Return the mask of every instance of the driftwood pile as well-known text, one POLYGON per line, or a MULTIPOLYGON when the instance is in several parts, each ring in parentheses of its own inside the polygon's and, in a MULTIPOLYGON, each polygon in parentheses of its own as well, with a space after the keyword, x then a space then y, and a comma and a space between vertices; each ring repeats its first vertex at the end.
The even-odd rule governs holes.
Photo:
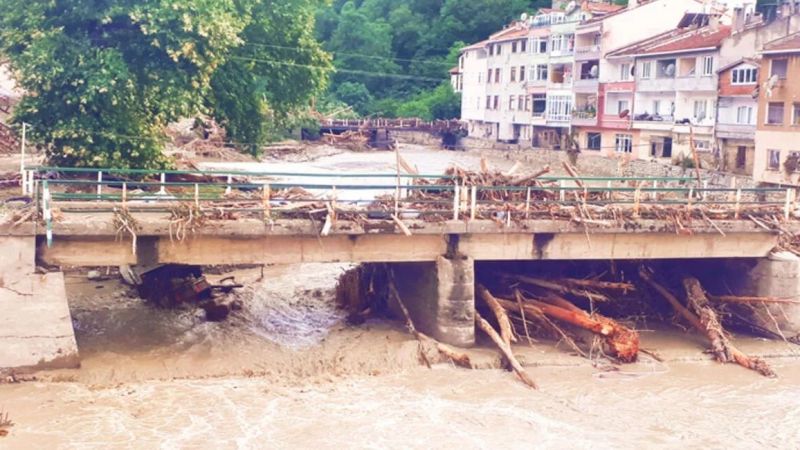
POLYGON ((325 133, 321 136, 321 140, 325 143, 329 145, 354 151, 361 151, 369 148, 369 136, 366 131, 358 130, 350 130, 339 134, 329 133, 325 133))
MULTIPOLYGON (((536 271, 539 276, 501 271, 477 273, 475 325, 501 353, 504 364, 528 386, 535 388, 536 384, 515 355, 514 347, 552 339, 558 343, 565 343, 570 352, 591 360, 595 365, 602 359, 606 368, 637 361, 641 352, 660 360, 658 354, 641 348, 637 325, 648 322, 671 322, 683 330, 700 333, 708 341, 708 351, 717 362, 738 364, 768 377, 776 377, 775 373, 764 360, 746 355, 735 346, 726 326, 746 327, 765 337, 780 339, 776 334, 747 322, 747 318, 731 313, 731 305, 763 305, 787 300, 710 294, 695 276, 682 269, 653 268, 636 262, 627 262, 623 269, 614 265, 594 275, 577 277, 563 276, 555 277, 536 271)), ((449 361, 461 367, 474 368, 469 352, 442 344, 418 329, 396 287, 391 269, 387 265, 367 264, 345 273, 337 287, 337 297, 341 305, 351 311, 351 323, 361 323, 365 317, 392 311, 401 318, 420 344, 420 357, 424 364, 432 365, 431 353, 438 354, 440 360, 449 361), (400 314, 387 305, 399 304, 400 314)))

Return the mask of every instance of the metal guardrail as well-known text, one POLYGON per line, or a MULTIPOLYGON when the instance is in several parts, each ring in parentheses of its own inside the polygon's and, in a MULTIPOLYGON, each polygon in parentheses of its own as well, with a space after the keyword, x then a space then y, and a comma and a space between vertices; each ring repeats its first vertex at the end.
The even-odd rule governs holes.
POLYGON ((434 215, 439 220, 471 220, 479 218, 507 221, 532 218, 535 214, 546 218, 553 208, 633 208, 636 213, 649 207, 724 210, 739 219, 739 211, 753 205, 772 208, 788 219, 797 208, 795 190, 777 187, 761 188, 713 188, 690 177, 539 177, 535 186, 457 184, 453 175, 373 173, 313 173, 222 171, 64 168, 52 167, 27 168, 23 178, 28 194, 34 196, 38 210, 46 222, 48 241, 52 241, 52 224, 54 207, 63 213, 91 211, 169 212, 181 204, 217 211, 250 213, 266 220, 315 215, 358 214, 368 220, 405 220, 434 215))

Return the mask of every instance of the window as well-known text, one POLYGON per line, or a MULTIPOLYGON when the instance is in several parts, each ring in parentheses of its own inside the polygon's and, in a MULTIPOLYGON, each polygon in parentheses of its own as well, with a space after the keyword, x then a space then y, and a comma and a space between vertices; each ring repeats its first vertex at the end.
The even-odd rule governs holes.
POLYGON ((536 79, 542 81, 547 81, 548 77, 548 66, 545 64, 540 64, 536 66, 536 79))
POLYGON ((494 53, 494 45, 489 45, 489 56, 492 56, 494 53))
POLYGON ((737 109, 737 117, 736 124, 752 124, 752 119, 753 107, 749 106, 739 106, 737 109))
POLYGON ((630 64, 626 63, 624 63, 620 65, 620 81, 629 81, 631 78, 631 73, 630 64))
POLYGON ((786 79, 787 77, 788 59, 773 59, 771 62, 771 69, 770 76, 776 76, 780 79, 786 79))
POLYGON ((512 53, 516 53, 517 51, 517 42, 515 41, 513 41, 511 45, 511 51, 512 53))
POLYGON ((642 63, 641 78, 644 79, 650 79, 652 75, 652 62, 649 61, 647 62, 642 63))
POLYGON ((526 95, 524 98, 525 98, 524 102, 525 102, 524 106, 524 110, 526 111, 530 111, 530 101, 531 97, 526 95))
POLYGON ((546 94, 533 94, 532 100, 533 108, 532 114, 536 117, 541 117, 545 115, 546 109, 546 94))
POLYGON ((710 151, 710 141, 706 140, 695 140, 694 143, 695 148, 697 151, 706 152, 710 151))
POLYGON ((515 82, 516 80, 516 67, 512 67, 510 71, 510 82, 515 82))
POLYGON ((495 71, 494 82, 496 83, 500 83, 501 81, 501 70, 500 68, 496 68, 495 71))
POLYGON ((525 39, 520 41, 520 46, 521 50, 520 51, 524 53, 525 51, 526 53, 527 47, 526 49, 527 43, 527 39, 526 41, 525 39))
POLYGON ((534 41, 535 49, 535 53, 540 54, 546 54, 548 51, 548 44, 547 46, 548 41, 547 38, 536 38, 534 41))
POLYGON ((480 72, 478 72, 478 82, 479 84, 482 83, 482 73, 480 72))
POLYGON ((519 81, 521 82, 525 81, 526 66, 520 66, 519 69, 519 81))
POLYGON ((738 68, 731 71, 731 84, 736 85, 753 84, 757 83, 758 77, 758 69, 754 68, 738 68))
POLYGON ((695 121, 699 122, 704 120, 707 116, 707 104, 706 100, 694 100, 694 113, 693 118, 694 116, 695 121))
POLYGON ((492 83, 492 69, 488 69, 487 76, 487 83, 492 83))
POLYGON ((653 115, 659 115, 661 109, 660 106, 660 100, 653 100, 653 115))
POLYGON ((780 166, 780 150, 768 150, 768 170, 779 170, 780 166))
POLYGON ((502 48, 502 44, 496 44, 496 55, 500 55, 501 53, 502 48))
POLYGON ((489 110, 490 110, 492 106, 491 102, 492 98, 491 96, 486 96, 486 109, 489 110))
POLYGON ((737 150, 736 157, 735 165, 737 169, 744 169, 746 165, 746 159, 747 147, 743 146, 738 146, 737 150))
POLYGON ((553 35, 551 38, 551 43, 550 47, 551 53, 556 52, 560 52, 562 49, 562 43, 563 45, 562 36, 560 35, 553 35))
POLYGON ((524 109, 524 104, 525 96, 521 95, 517 98, 518 104, 517 108, 519 111, 523 111, 524 109))
POLYGON ((616 152, 625 153, 632 153, 632 135, 624 134, 615 134, 615 148, 616 152))
POLYGON ((773 125, 782 125, 784 116, 784 104, 781 102, 769 102, 768 105, 767 115, 766 120, 766 124, 773 125))
POLYGON ((548 120, 559 121, 567 121, 571 119, 572 101, 572 95, 552 95, 547 98, 548 107, 547 105, 547 116, 548 120))
POLYGON ((589 132, 591 133, 587 133, 587 143, 586 148, 590 150, 601 150, 601 133, 595 133, 589 132))
POLYGON ((499 104, 499 96, 495 95, 493 99, 493 109, 498 110, 500 105, 499 104))
POLYGON ((617 105, 617 113, 621 113, 626 110, 629 110, 629 100, 618 100, 617 105))
POLYGON ((792 125, 800 125, 800 103, 793 103, 793 112, 792 125))
POLYGON ((511 111, 515 110, 515 107, 516 99, 514 95, 510 95, 509 97, 508 110, 511 111))
POLYGON ((712 76, 714 73, 714 60, 713 56, 706 56, 704 57, 703 58, 703 70, 702 75, 705 76, 712 76))

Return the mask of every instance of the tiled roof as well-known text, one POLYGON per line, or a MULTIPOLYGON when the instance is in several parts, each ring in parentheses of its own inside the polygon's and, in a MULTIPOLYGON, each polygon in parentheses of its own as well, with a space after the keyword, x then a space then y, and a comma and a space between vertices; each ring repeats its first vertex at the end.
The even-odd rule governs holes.
POLYGON ((481 41, 468 46, 461 48, 462 53, 464 51, 478 49, 485 47, 485 45, 490 41, 486 40, 481 41))
POLYGON ((450 74, 459 74, 460 72, 459 68, 457 66, 452 68, 449 71, 450 74))
POLYGON ((500 41, 518 38, 522 38, 527 36, 529 31, 527 28, 523 27, 516 26, 512 26, 492 35, 489 39, 491 41, 500 41))
POLYGON ((800 51, 800 33, 796 33, 770 42, 764 45, 763 52, 791 52, 800 51))
POLYGON ((606 3, 602 3, 588 2, 583 8, 595 14, 613 13, 625 8, 625 6, 606 3))
POLYGON ((717 72, 720 73, 724 72, 728 70, 736 67, 742 64, 758 65, 758 61, 752 58, 745 57, 737 60, 718 69, 717 72))
POLYGON ((719 47, 724 39, 730 36, 732 29, 728 26, 706 26, 701 28, 679 29, 660 34, 623 48, 618 49, 609 53, 608 57, 672 53, 679 53, 699 49, 719 47))

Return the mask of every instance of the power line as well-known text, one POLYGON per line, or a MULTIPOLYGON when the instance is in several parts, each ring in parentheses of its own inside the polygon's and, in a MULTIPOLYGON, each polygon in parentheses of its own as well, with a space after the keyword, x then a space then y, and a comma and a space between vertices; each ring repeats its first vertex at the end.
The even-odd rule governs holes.
MULTIPOLYGON (((437 82, 441 82, 446 80, 446 78, 437 78, 402 74, 398 74, 383 72, 334 68, 333 71, 339 73, 368 76, 391 78, 437 82)), ((248 57, 231 56, 230 59, 237 60, 266 63, 294 67, 313 69, 325 70, 329 67, 290 62, 286 62, 281 60, 256 58, 248 57)))
MULTIPOLYGON (((418 59, 409 59, 369 55, 357 53, 334 51, 326 51, 333 55, 351 56, 374 59, 406 62, 413 63, 418 63, 434 65, 439 65, 449 67, 453 65, 449 63, 441 61, 437 61, 418 59)), ((304 48, 297 46, 287 46, 271 44, 267 44, 254 42, 246 42, 244 46, 255 46, 269 48, 273 48, 293 50, 299 51, 304 48)))

